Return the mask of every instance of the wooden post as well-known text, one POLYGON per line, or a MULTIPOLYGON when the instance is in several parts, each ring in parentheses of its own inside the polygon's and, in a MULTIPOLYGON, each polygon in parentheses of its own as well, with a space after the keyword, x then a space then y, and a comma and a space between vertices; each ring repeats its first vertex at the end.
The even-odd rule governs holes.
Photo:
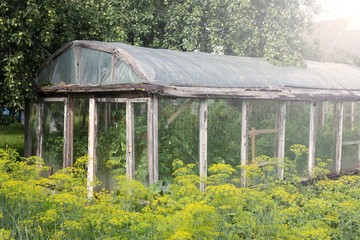
POLYGON ((158 96, 154 95, 149 99, 148 104, 147 126, 148 130, 148 164, 149 180, 149 184, 151 184, 155 183, 159 180, 158 165, 158 96))
POLYGON ((37 146, 36 155, 42 158, 43 158, 43 147, 44 131, 43 127, 44 109, 44 104, 42 101, 38 103, 36 107, 37 107, 37 146))
POLYGON ((74 121, 74 100, 72 97, 68 97, 65 102, 64 107, 64 137, 63 158, 63 167, 72 167, 73 165, 73 141, 74 121))
POLYGON ((310 105, 310 113, 309 140, 309 147, 308 152, 309 150, 308 159, 308 165, 309 177, 312 177, 313 175, 314 168, 315 164, 315 152, 316 134, 315 125, 316 121, 315 116, 316 108, 316 104, 315 102, 311 102, 310 105))
POLYGON ((134 143, 135 145, 134 136, 134 108, 132 103, 130 99, 127 99, 126 104, 126 173, 127 179, 135 179, 135 162, 134 143))
POLYGON ((88 197, 90 200, 93 196, 94 186, 95 177, 96 165, 96 144, 97 122, 97 104, 95 99, 90 97, 89 102, 89 119, 88 140, 88 163, 87 184, 88 197))
POLYGON ((25 104, 25 113, 24 111, 25 116, 24 129, 25 127, 24 137, 25 139, 24 154, 25 157, 30 157, 32 154, 32 142, 31 129, 30 122, 31 108, 31 104, 27 101, 25 104))
MULTIPOLYGON (((241 141, 241 165, 246 165, 248 161, 248 102, 244 100, 242 103, 242 122, 241 141)), ((241 172, 241 185, 244 186, 246 185, 246 174, 245 169, 242 169, 241 172)))
POLYGON ((285 141, 286 111, 286 102, 280 102, 278 106, 278 115, 277 119, 278 133, 278 154, 277 152, 278 158, 278 165, 279 163, 278 169, 278 173, 279 179, 283 180, 284 174, 284 167, 285 147, 285 141))
POLYGON ((355 103, 353 102, 351 102, 351 131, 355 130, 354 129, 355 114, 355 103))
POLYGON ((199 112, 199 151, 200 183, 200 191, 203 192, 205 191, 205 183, 207 176, 207 123, 208 119, 207 100, 205 99, 200 99, 199 112))
POLYGON ((256 154, 256 137, 255 128, 251 128, 251 132, 250 130, 251 136, 251 140, 252 156, 252 162, 255 162, 256 154))
POLYGON ((338 113, 337 119, 336 130, 336 142, 335 161, 335 170, 336 174, 340 174, 341 168, 341 164, 342 144, 342 138, 343 126, 344 110, 344 106, 342 102, 340 102, 336 104, 338 109, 337 113, 338 113))

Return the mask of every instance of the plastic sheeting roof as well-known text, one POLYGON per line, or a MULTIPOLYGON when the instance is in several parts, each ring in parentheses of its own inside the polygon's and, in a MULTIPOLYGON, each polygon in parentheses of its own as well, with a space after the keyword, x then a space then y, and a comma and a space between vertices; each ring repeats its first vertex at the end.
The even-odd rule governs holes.
POLYGON ((56 86, 73 85, 80 86, 100 86, 128 84, 144 84, 169 87, 174 86, 190 88, 221 88, 232 89, 237 88, 261 91, 276 91, 285 92, 291 89, 297 89, 341 91, 360 91, 360 68, 353 66, 331 63, 307 62, 307 68, 285 67, 277 67, 259 58, 254 58, 218 55, 198 52, 182 52, 170 50, 145 48, 127 45, 122 43, 87 41, 75 41, 66 45, 55 53, 41 68, 38 77, 40 83, 56 86))

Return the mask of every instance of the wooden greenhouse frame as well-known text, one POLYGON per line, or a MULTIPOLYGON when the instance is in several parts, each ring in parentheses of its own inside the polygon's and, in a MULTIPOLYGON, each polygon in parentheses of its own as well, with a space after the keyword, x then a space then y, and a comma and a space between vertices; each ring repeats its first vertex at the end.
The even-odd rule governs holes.
MULTIPOLYGON (((285 138, 286 113, 288 101, 310 102, 308 170, 310 178, 314 170, 315 162, 316 128, 318 105, 323 102, 334 101, 337 109, 335 171, 338 175, 341 170, 341 153, 343 145, 356 144, 360 146, 359 141, 343 142, 344 102, 360 102, 360 69, 353 66, 325 63, 308 62, 308 68, 279 67, 273 66, 261 59, 256 59, 198 53, 186 53, 167 50, 135 47, 124 44, 86 41, 75 41, 66 45, 54 54, 40 69, 38 80, 40 84, 47 84, 38 89, 39 101, 35 103, 38 125, 36 131, 37 136, 36 151, 32 150, 29 103, 26 108, 26 133, 25 154, 43 157, 43 106, 45 102, 60 102, 64 104, 64 130, 63 167, 73 166, 74 112, 74 98, 89 98, 88 137, 88 197, 93 197, 96 164, 97 104, 105 102, 120 102, 126 104, 126 175, 128 179, 134 179, 134 103, 147 103, 147 147, 149 184, 159 181, 159 150, 158 139, 159 125, 158 120, 159 98, 178 98, 199 99, 199 159, 200 189, 204 191, 207 174, 208 112, 208 99, 242 99, 241 118, 241 155, 238 162, 246 166, 249 159, 249 140, 257 134, 273 133, 278 135, 277 142, 278 174, 280 179, 284 178, 285 138), (254 100, 272 100, 277 101, 276 128, 268 130, 250 129, 248 123, 249 101, 254 100), (91 75, 90 71, 99 64, 103 57, 109 72, 102 75, 100 70, 91 75), (80 55, 89 53, 98 56, 90 62, 80 55), (121 70, 114 70, 117 66, 121 66, 121 70), (82 65, 82 58, 87 63, 82 65), (87 82, 87 77, 94 80, 87 82), (222 72, 226 72, 222 79, 222 72)), ((168 120, 168 125, 187 107, 186 103, 168 120)), ((246 184, 246 174, 243 169, 242 183, 246 184)))

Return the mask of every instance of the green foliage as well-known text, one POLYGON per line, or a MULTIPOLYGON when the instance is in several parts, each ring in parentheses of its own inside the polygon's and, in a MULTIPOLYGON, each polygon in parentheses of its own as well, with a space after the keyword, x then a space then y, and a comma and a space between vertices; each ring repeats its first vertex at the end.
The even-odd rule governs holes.
POLYGON ((274 0, 268 1, 262 0, 220 1, 216 0, 196 1, 185 0, 181 1, 148 0, 144 1, 122 0, 66 0, 62 1, 52 0, 3 0, 0 4, 0 50, 2 58, 0 62, 0 90, 2 94, 0 100, 0 107, 20 108, 26 100, 34 100, 35 96, 34 91, 37 87, 35 80, 36 71, 42 62, 65 43, 76 39, 93 40, 118 41, 146 47, 176 49, 184 51, 191 51, 196 50, 254 57, 263 57, 276 65, 287 65, 304 66, 303 53, 305 51, 304 34, 309 29, 315 9, 312 1, 297 1, 274 0))
MULTIPOLYGON (((295 181, 270 181, 265 185, 255 185, 250 188, 240 188, 231 183, 232 179, 239 178, 238 172, 228 164, 216 164, 209 167, 209 176, 205 193, 198 189, 199 177, 194 174, 194 164, 187 165, 179 160, 173 162, 175 181, 163 192, 150 191, 152 187, 147 187, 135 180, 129 180, 120 175, 114 191, 100 191, 95 193, 94 199, 88 200, 86 196, 86 156, 77 160, 74 167, 61 170, 50 177, 43 176, 42 160, 37 158, 23 159, 12 149, 2 150, 0 152, 0 239, 7 239, 356 239, 360 233, 359 223, 360 216, 357 210, 360 206, 360 176, 344 176, 334 181, 323 179, 315 182, 311 185, 304 186, 295 181)), ((292 148, 297 155, 301 154, 303 147, 299 145, 292 148)))

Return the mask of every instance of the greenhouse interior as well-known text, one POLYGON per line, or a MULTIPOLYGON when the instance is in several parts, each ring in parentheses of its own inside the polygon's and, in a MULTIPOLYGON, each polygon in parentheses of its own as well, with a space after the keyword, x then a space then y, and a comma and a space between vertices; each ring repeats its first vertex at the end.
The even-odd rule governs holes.
POLYGON ((330 173, 335 174, 358 170, 360 162, 360 68, 348 65, 307 61, 304 68, 274 66, 262 59, 221 55, 197 52, 187 52, 131 46, 126 44, 90 41, 75 41, 65 45, 50 57, 41 67, 37 79, 40 86, 38 102, 26 103, 26 117, 25 154, 40 156, 53 171, 72 166, 79 157, 87 156, 88 194, 90 198, 97 187, 94 182, 100 180, 100 187, 111 189, 117 175, 124 174, 130 179, 135 179, 150 184, 160 181, 171 182, 174 162, 180 160, 185 164, 195 164, 200 180, 199 188, 205 190, 209 165, 223 163, 239 169, 239 186, 248 186, 245 166, 254 165, 261 167, 274 166, 269 173, 283 179, 290 173, 305 179, 312 178, 317 166, 325 163, 330 173))

